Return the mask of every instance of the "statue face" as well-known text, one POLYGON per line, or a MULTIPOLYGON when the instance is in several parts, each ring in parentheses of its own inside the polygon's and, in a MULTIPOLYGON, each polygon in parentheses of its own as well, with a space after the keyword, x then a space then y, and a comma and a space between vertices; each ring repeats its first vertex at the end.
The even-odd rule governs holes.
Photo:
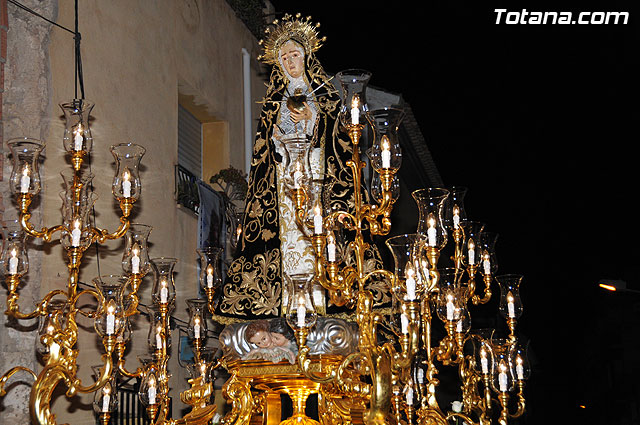
POLYGON ((278 346, 283 346, 288 345, 289 341, 288 340, 284 335, 277 333, 271 333, 271 338, 273 345, 278 346))
POLYGON ((250 342, 257 345, 258 347, 263 348, 270 348, 272 345, 272 341, 270 333, 265 331, 257 331, 250 340, 250 342))
POLYGON ((297 78, 303 75, 304 69, 304 56, 301 50, 303 49, 291 40, 284 43, 280 49, 280 54, 282 63, 287 73, 293 78, 297 78))

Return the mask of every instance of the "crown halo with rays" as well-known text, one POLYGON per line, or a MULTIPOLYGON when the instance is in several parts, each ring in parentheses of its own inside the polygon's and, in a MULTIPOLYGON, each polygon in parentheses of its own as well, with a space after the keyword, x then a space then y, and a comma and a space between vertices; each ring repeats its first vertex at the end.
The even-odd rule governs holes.
POLYGON ((279 49, 287 40, 293 40, 302 45, 307 56, 312 53, 318 50, 326 40, 326 37, 319 37, 318 33, 319 23, 311 24, 311 17, 302 18, 299 13, 294 16, 286 13, 281 20, 275 19, 270 27, 265 30, 265 37, 258 42, 264 48, 263 53, 257 58, 265 63, 270 65, 277 64, 279 60, 279 49))

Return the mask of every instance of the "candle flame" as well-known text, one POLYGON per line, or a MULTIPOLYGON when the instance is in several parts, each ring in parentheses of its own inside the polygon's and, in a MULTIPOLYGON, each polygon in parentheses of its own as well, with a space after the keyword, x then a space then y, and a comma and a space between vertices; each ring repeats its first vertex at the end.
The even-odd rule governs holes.
POLYGON ((391 146, 388 138, 385 134, 382 138, 381 142, 381 146, 383 151, 389 151, 391 146))
POLYGON ((436 220, 432 213, 430 213, 428 219, 428 224, 430 228, 435 228, 436 222, 436 220))
POLYGON ((107 312, 108 314, 112 314, 115 312, 116 308, 116 306, 114 300, 110 300, 107 306, 107 312))
POLYGON ((359 96, 358 95, 354 95, 352 99, 351 107, 352 109, 356 108, 355 109, 359 108, 360 104, 359 96))

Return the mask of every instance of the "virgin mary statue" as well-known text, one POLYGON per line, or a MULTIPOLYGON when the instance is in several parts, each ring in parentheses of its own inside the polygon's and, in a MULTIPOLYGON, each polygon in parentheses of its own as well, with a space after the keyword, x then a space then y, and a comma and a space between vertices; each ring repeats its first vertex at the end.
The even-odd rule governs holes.
POLYGON ((340 99, 340 95, 314 55, 324 40, 318 37, 317 26, 298 16, 286 15, 280 22, 276 21, 261 42, 264 50, 259 59, 273 67, 258 125, 253 151, 241 235, 216 307, 216 316, 245 320, 281 316, 286 293, 285 274, 313 273, 314 257, 311 245, 298 229, 294 217, 295 207, 283 183, 285 147, 287 140, 293 138, 305 138, 309 142, 312 177, 326 192, 320 195, 324 209, 352 210, 352 180, 345 163, 351 156, 351 148, 346 135, 340 131, 337 121, 340 99))

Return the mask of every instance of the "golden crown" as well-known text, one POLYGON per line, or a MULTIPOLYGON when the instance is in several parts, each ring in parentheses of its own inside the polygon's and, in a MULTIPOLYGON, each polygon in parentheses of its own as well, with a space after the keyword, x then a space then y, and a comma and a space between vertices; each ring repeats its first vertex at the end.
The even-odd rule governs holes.
POLYGON ((293 40, 302 45, 305 51, 306 56, 318 50, 326 39, 326 37, 319 38, 318 33, 319 23, 315 24, 310 23, 311 16, 301 19, 301 14, 296 14, 295 17, 285 13, 281 21, 275 19, 270 27, 265 30, 265 38, 260 40, 259 43, 265 51, 257 58, 268 64, 276 64, 279 60, 279 50, 283 43, 289 40, 293 40))

